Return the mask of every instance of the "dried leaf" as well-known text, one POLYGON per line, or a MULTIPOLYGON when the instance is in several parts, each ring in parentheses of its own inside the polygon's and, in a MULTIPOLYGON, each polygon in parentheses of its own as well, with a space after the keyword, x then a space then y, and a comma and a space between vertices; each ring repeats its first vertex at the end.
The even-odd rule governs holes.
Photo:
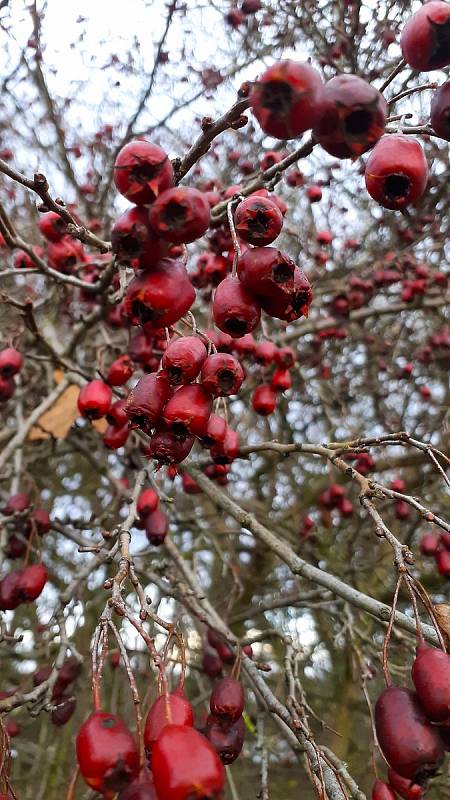
POLYGON ((61 439, 65 438, 78 415, 77 401, 79 392, 79 388, 74 385, 70 385, 55 402, 39 419, 35 427, 31 429, 28 437, 31 441, 47 439, 51 437, 61 439))
POLYGON ((444 635, 444 639, 447 646, 447 648, 450 644, 450 604, 438 604, 433 607, 434 613, 439 627, 444 635))

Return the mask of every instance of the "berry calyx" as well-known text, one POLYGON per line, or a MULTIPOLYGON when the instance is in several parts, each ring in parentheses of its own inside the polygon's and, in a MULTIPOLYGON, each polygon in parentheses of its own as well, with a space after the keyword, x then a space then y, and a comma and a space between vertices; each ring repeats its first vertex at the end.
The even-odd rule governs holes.
POLYGON ((319 110, 318 105, 319 94, 322 87, 322 80, 319 72, 308 64, 289 60, 285 60, 276 63, 267 69, 260 78, 253 86, 250 96, 250 102, 252 110, 264 132, 269 135, 281 139, 292 139, 314 126, 317 119, 319 110))

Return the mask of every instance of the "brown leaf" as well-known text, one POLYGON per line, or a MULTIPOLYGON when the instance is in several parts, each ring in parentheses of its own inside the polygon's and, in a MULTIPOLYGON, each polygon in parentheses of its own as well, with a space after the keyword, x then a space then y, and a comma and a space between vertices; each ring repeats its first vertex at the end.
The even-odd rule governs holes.
POLYGON ((74 385, 70 385, 55 402, 39 419, 35 427, 31 429, 28 437, 30 441, 47 439, 51 436, 60 439, 65 438, 78 415, 77 401, 79 392, 79 388, 74 385))
POLYGON ((438 604, 433 607, 434 613, 439 627, 444 635, 444 639, 447 647, 450 646, 450 604, 438 604))

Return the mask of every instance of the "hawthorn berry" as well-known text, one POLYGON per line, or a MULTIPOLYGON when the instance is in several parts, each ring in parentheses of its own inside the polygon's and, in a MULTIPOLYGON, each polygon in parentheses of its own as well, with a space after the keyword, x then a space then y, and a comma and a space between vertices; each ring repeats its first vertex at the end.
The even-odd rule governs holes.
POLYGON ((127 423, 121 427, 113 425, 109 425, 103 435, 103 443, 107 449, 116 450, 125 445, 130 435, 130 429, 127 420, 127 423))
POLYGON ((157 546, 161 545, 165 539, 168 531, 169 521, 166 513, 159 509, 157 509, 146 515, 144 522, 146 535, 150 544, 157 546))
POLYGON ((171 383, 175 385, 186 384, 196 379, 207 356, 207 350, 202 340, 197 336, 186 336, 174 339, 168 344, 162 358, 162 367, 166 372, 171 383))
POLYGON ((259 323, 261 312, 260 306, 255 296, 244 287, 238 277, 229 276, 219 284, 215 292, 213 303, 213 313, 214 321, 218 328, 233 338, 239 338, 255 329, 259 323))
POLYGON ((96 379, 82 386, 78 398, 78 408, 81 415, 90 420, 95 420, 99 419, 107 414, 110 408, 112 399, 112 391, 110 386, 100 380, 96 379))
POLYGON ((123 213, 116 221, 111 232, 111 240, 112 250, 120 261, 135 263, 140 269, 149 270, 156 266, 159 261, 167 255, 169 245, 156 235, 150 226, 148 218, 148 209, 143 206, 133 206, 123 213))
POLYGON ((124 300, 124 313, 132 325, 142 325, 146 331, 152 332, 156 329, 167 327, 178 321, 191 307, 195 299, 195 291, 190 281, 185 266, 179 261, 163 258, 151 272, 139 272, 128 285, 124 300))
POLYGON ((171 390, 170 384, 166 374, 162 372, 152 373, 143 376, 131 391, 127 399, 125 409, 129 421, 132 428, 139 428, 148 434, 161 417, 164 408, 169 398, 171 390))
POLYGON ((47 253, 49 266, 55 270, 64 274, 70 274, 74 266, 79 262, 83 263, 87 260, 82 243, 78 240, 66 236, 58 241, 49 243, 47 253))
POLYGON ((48 576, 47 571, 42 564, 25 566, 20 572, 17 588, 18 595, 21 602, 25 603, 33 601, 39 597, 43 590, 46 584, 48 576))
POLYGON ((417 201, 424 193, 428 179, 428 167, 424 152, 420 144, 415 138, 401 134, 396 135, 392 134, 384 137, 379 141, 369 156, 365 169, 365 181, 367 190, 373 199, 386 208, 393 210, 399 210, 417 201))
POLYGON ((227 425, 225 419, 219 415, 211 412, 205 432, 201 440, 203 445, 210 448, 216 444, 223 443, 225 440, 227 429, 227 425))
POLYGON ((150 207, 149 222, 155 233, 163 239, 176 244, 189 243, 201 237, 207 231, 210 221, 210 207, 207 197, 196 188, 177 187, 165 190, 150 207))
POLYGON ((193 446, 195 439, 194 435, 181 438, 171 431, 163 429, 157 429, 151 437, 148 446, 145 451, 145 455, 150 458, 154 458, 159 464, 179 464, 188 456, 193 446))
POLYGON ((125 724, 118 716, 100 711, 94 711, 82 725, 77 735, 76 744, 77 759, 81 774, 86 784, 92 789, 101 793, 108 799, 113 797, 115 793, 125 788, 137 776, 139 769, 139 754, 137 745, 131 733, 125 724))
POLYGON ((10 379, 21 371, 23 364, 23 356, 19 351, 12 347, 0 351, 0 375, 6 379, 10 379))
POLYGON ((49 211, 41 216, 39 223, 39 230, 46 239, 51 242, 59 242, 67 234, 67 227, 66 223, 59 214, 53 211, 49 211))
POLYGON ((203 388, 215 397, 229 396, 238 393, 245 377, 243 369, 239 362, 233 355, 225 353, 217 353, 207 357, 203 364, 201 372, 201 380, 203 388))
POLYGON ((430 71, 444 68, 450 64, 450 4, 437 0, 432 0, 424 5, 414 14, 410 18, 403 29, 400 41, 403 57, 409 66, 420 71, 430 71))
POLYGON ((271 296, 258 296, 261 307, 266 313, 275 318, 289 322, 293 322, 303 316, 307 317, 313 299, 313 295, 310 283, 306 275, 301 268, 296 266, 294 272, 292 292, 286 292, 281 288, 275 286, 271 296))
POLYGON ((173 168, 166 152, 159 146, 143 140, 135 140, 125 145, 120 151, 116 159, 114 167, 114 180, 117 190, 131 202, 137 205, 144 205, 153 203, 162 192, 172 186, 174 181, 173 168))
POLYGON ((234 214, 234 221, 236 230, 240 238, 253 245, 259 246, 268 245, 276 239, 282 230, 283 222, 283 216, 277 205, 269 199, 255 196, 250 196, 241 202, 237 207, 234 214))
POLYGON ((242 686, 240 682, 230 677, 226 677, 216 682, 213 688, 210 699, 210 706, 211 714, 225 722, 231 723, 235 722, 242 715, 244 707, 244 695, 242 686))
POLYGON ((445 140, 450 141, 450 81, 448 81, 437 88, 433 96, 430 111, 430 122, 436 134, 445 140))
POLYGON ((437 567, 439 574, 446 578, 450 578, 450 550, 445 549, 435 552, 435 559, 437 567))
POLYGON ((290 257, 275 248, 269 247, 256 247, 247 251, 239 258, 237 267, 238 271, 238 277, 245 289, 253 293, 258 297, 271 297, 275 289, 292 295, 294 289, 294 275, 296 266, 290 257))
POLYGON ((439 536, 432 533, 424 534, 420 542, 420 550, 423 555, 428 556, 434 556, 438 549, 440 541, 439 536))
POLYGON ((239 447, 239 438, 237 432, 227 426, 226 433, 224 440, 216 443, 210 449, 210 455, 215 464, 229 464, 237 458, 239 447))
POLYGON ((425 795, 425 789, 417 784, 414 783, 410 780, 402 777, 391 768, 388 768, 388 778, 389 784, 392 788, 396 792, 405 800, 422 800, 425 795))
POLYGON ((109 369, 106 378, 106 383, 112 386, 123 386, 132 377, 133 369, 131 358, 128 354, 124 354, 115 359, 109 369))
POLYGON ((450 721, 450 656, 441 650, 434 647, 430 647, 422 643, 417 647, 415 660, 412 666, 411 675, 420 703, 430 721, 440 723, 450 721))
POLYGON ((159 497, 156 491, 152 488, 148 488, 140 493, 137 502, 136 509, 137 513, 141 518, 145 518, 147 515, 156 510, 159 504, 159 497))
POLYGON ((319 116, 313 128, 314 137, 328 153, 339 158, 354 158, 371 149, 383 134, 387 116, 387 105, 382 95, 372 86, 356 75, 342 74, 325 83, 320 95, 319 104, 319 116))
POLYGON ((58 701, 55 707, 51 710, 50 717, 52 724, 58 727, 64 726, 74 714, 76 706, 76 698, 69 698, 61 697, 58 701))
POLYGON ((272 414, 276 407, 277 401, 277 395, 273 388, 268 384, 262 384, 256 388, 253 394, 252 401, 253 410, 260 415, 265 416, 272 414))
POLYGON ((163 420, 176 436, 183 438, 189 435, 200 436, 205 434, 209 417, 212 410, 212 400, 210 394, 199 384, 183 385, 178 389, 167 403, 163 413, 163 420))
POLYGON ((15 381, 11 378, 5 378, 2 376, 0 376, 0 402, 5 402, 9 400, 13 396, 15 389, 15 381))
POLYGON ((169 694, 163 694, 156 699, 150 708, 146 718, 143 737, 147 755, 150 759, 154 745, 164 728, 169 724, 189 726, 193 726, 194 722, 194 718, 192 706, 187 699, 183 690, 178 688, 169 694))
POLYGON ((306 63, 284 60, 274 64, 265 71, 258 81, 254 83, 250 95, 250 103, 252 110, 264 132, 269 135, 283 140, 295 138, 307 130, 313 127, 317 119, 319 111, 319 97, 322 87, 322 79, 318 71, 306 63))
POLYGON ((224 785, 224 768, 215 750, 206 738, 192 727, 185 725, 171 725, 165 727, 154 744, 152 750, 152 769, 155 788, 159 800, 217 800, 221 797, 224 785))
POLYGON ((122 398, 112 403, 106 415, 106 419, 110 426, 113 426, 117 428, 120 428, 127 424, 128 424, 128 416, 126 412, 126 399, 122 398))
POLYGON ((227 765, 233 763, 239 755, 242 749, 245 735, 245 724, 243 718, 239 717, 236 721, 230 724, 224 724, 222 720, 211 714, 207 719, 204 734, 214 748, 223 764, 227 765))

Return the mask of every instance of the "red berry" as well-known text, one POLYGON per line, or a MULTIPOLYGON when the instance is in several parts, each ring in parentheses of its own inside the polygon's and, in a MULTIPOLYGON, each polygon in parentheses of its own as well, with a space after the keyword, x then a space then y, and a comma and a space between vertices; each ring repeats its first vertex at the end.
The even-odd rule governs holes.
POLYGON ((408 21, 403 29, 400 41, 403 57, 409 66, 420 71, 428 71, 440 69, 450 64, 450 5, 439 0, 432 0, 419 9, 408 21))
POLYGON ((136 204, 150 204, 158 197, 160 193, 173 185, 174 178, 172 165, 165 151, 158 146, 143 140, 135 140, 125 145, 118 154, 114 168, 114 182, 119 192, 132 202, 136 204))
POLYGON ((400 520, 405 520, 409 518, 411 511, 410 507, 406 501, 400 500, 395 503, 394 508, 396 517, 400 520))
POLYGON ((219 284, 215 292, 213 303, 213 315, 215 323, 219 329, 227 333, 233 338, 239 338, 255 329, 259 323, 261 314, 259 302, 249 291, 245 289, 238 277, 229 276, 219 284))
POLYGON ((15 384, 13 379, 5 378, 0 375, 0 402, 5 402, 9 400, 13 396, 15 389, 15 384))
POLYGON ((29 497, 26 493, 22 492, 18 492, 10 497, 3 508, 3 513, 6 517, 15 513, 21 513, 27 510, 30 505, 30 501, 29 497))
POLYGON ((241 7, 242 12, 247 15, 256 13, 258 11, 262 8, 261 0, 243 0, 241 7))
POLYGON ((13 347, 0 351, 0 375, 4 378, 8 379, 19 373, 23 365, 23 357, 21 353, 13 347))
POLYGON ((388 778, 390 786, 405 800, 421 800, 425 795, 425 789, 417 784, 415 784, 410 780, 402 777, 391 768, 388 768, 388 778))
POLYGON ((12 719, 8 719, 5 726, 7 735, 11 738, 14 738, 20 734, 21 730, 20 726, 18 725, 16 721, 12 719))
POLYGON ((200 437, 205 434, 208 420, 212 410, 212 401, 210 396, 200 384, 192 384, 180 387, 168 402, 163 412, 163 420, 176 436, 185 437, 189 434, 200 437))
POLYGON ((20 572, 17 590, 19 595, 20 601, 25 603, 33 601, 40 595, 44 588, 47 581, 48 575, 45 567, 40 563, 35 565, 27 566, 20 572))
POLYGON ((106 419, 109 425, 113 426, 117 428, 121 428, 125 425, 128 425, 128 417, 126 411, 126 399, 121 399, 116 401, 111 405, 109 410, 106 415, 106 419))
POLYGON ((450 533, 448 532, 444 532, 440 534, 440 543, 445 549, 450 550, 450 533))
POLYGON ((244 372, 239 362, 233 355, 225 353, 218 353, 208 356, 202 367, 201 374, 201 380, 203 388, 215 397, 226 396, 237 394, 245 377, 244 372))
POLYGON ((205 345, 199 337, 195 336, 185 336, 173 340, 169 343, 162 357, 162 367, 166 372, 171 383, 176 385, 189 383, 197 377, 204 362, 207 356, 207 351, 205 345))
POLYGON ((32 530, 34 529, 40 537, 51 531, 51 522, 49 514, 44 508, 36 508, 32 513, 29 521, 27 525, 27 534, 31 534, 32 530))
POLYGON ((165 258, 161 260, 151 272, 139 272, 128 285, 124 300, 124 313, 132 325, 141 325, 151 333, 156 329, 170 326, 179 320, 191 307, 195 299, 195 291, 190 281, 186 269, 182 263, 165 258))
POLYGON ((242 337, 233 340, 233 348, 237 354, 243 357, 249 357, 253 356, 256 347, 256 343, 253 335, 250 333, 242 337))
POLYGON ((49 266, 58 271, 64 274, 70 274, 74 266, 79 262, 85 262, 86 258, 83 246, 81 242, 67 236, 59 241, 49 243, 47 251, 49 266))
POLYGON ((322 80, 318 71, 306 63, 295 62, 290 60, 284 60, 274 64, 265 71, 259 80, 255 82, 250 95, 250 103, 253 111, 262 129, 266 134, 281 139, 292 139, 309 129, 315 124, 318 114, 318 99, 322 86, 322 80))
POLYGON ((117 450, 125 445, 130 435, 130 429, 127 420, 127 423, 121 427, 113 426, 109 425, 106 430, 103 436, 103 443, 106 448, 113 450, 117 450))
POLYGON ((417 140, 409 136, 392 134, 384 137, 380 140, 368 158, 365 170, 365 177, 366 187, 371 197, 384 207, 393 210, 401 209, 417 201, 425 191, 428 179, 428 165, 422 148, 417 140))
POLYGON ((194 188, 178 187, 168 189, 159 196, 150 209, 149 218, 150 224, 157 235, 166 240, 175 244, 188 243, 200 238, 206 231, 210 222, 210 206, 206 195, 194 188))
POLYGON ((50 713, 51 723, 58 727, 64 726, 70 719, 73 715, 76 707, 76 698, 65 698, 61 697, 56 706, 50 713))
POLYGON ((413 682, 420 702, 429 720, 442 723, 450 720, 450 656, 441 650, 421 643, 417 648, 416 657, 413 663, 411 673, 413 682))
POLYGON ((167 255, 168 245, 157 236, 151 228, 148 218, 148 209, 143 206, 134 206, 125 211, 116 221, 111 232, 111 239, 112 249, 121 262, 136 262, 140 269, 147 270, 156 266, 159 261, 167 255))
POLYGON ((159 497, 156 491, 152 488, 148 488, 141 493, 138 498, 136 507, 137 513, 140 517, 145 517, 149 514, 157 509, 159 502, 159 497))
POLYGON ((266 366, 273 363, 276 358, 277 352, 277 346, 271 341, 266 340, 259 342, 255 349, 254 357, 256 362, 261 365, 266 366))
POLYGON ((432 533, 428 533, 423 536, 420 543, 420 550, 423 555, 428 556, 434 556, 438 549, 440 541, 439 536, 432 533))
MULTIPOLYGON (((28 269, 36 267, 35 263, 28 253, 23 250, 18 250, 14 257, 14 267, 17 269, 28 269)), ((42 257, 43 255, 43 249, 38 246, 34 246, 32 249, 37 256, 42 257)))
POLYGON ((222 661, 217 652, 212 650, 207 650, 204 654, 202 660, 202 667, 204 671, 210 678, 214 678, 219 677, 222 673, 222 661))
POLYGON ((375 705, 375 721, 378 740, 382 751, 390 766, 403 777, 420 782, 435 774, 443 761, 444 753, 443 743, 436 728, 431 726, 420 704, 416 693, 404 688, 392 686, 382 692, 375 705), (407 729, 408 735, 404 736, 407 729))
POLYGON ((283 225, 283 217, 277 205, 269 199, 261 197, 248 197, 237 206, 234 216, 236 230, 241 239, 254 245, 260 246, 267 245, 274 241, 280 233, 283 225))
POLYGON ((192 707, 182 689, 177 689, 169 694, 163 694, 152 704, 147 715, 144 731, 144 744, 147 752, 147 756, 150 757, 155 743, 164 729, 168 725, 174 725, 193 726, 194 720, 192 707))
POLYGON ((148 780, 143 780, 140 778, 135 779, 128 787, 119 794, 118 800, 157 800, 155 789, 152 781, 148 780))
POLYGON ((76 657, 72 656, 65 660, 58 674, 57 680, 54 686, 53 693, 54 697, 62 694, 66 688, 72 684, 80 675, 82 670, 82 664, 76 657))
POLYGON ((141 332, 132 337, 128 346, 128 352, 133 362, 145 366, 150 360, 152 356, 152 351, 153 349, 151 340, 145 332, 141 332))
POLYGON ((277 402, 277 397, 276 393, 269 384, 262 384, 256 388, 253 394, 252 401, 252 405, 255 412, 263 416, 268 416, 275 410, 277 402))
POLYGON ((211 447, 217 444, 222 444, 225 440, 227 429, 227 425, 225 419, 219 415, 212 413, 209 418, 205 433, 202 437, 202 444, 207 447, 211 447))
POLYGON ((230 677, 226 677, 218 681, 213 688, 210 699, 210 706, 211 714, 221 719, 230 723, 234 722, 242 715, 244 707, 244 695, 242 686, 240 682, 230 677))
POLYGON ((81 774, 86 784, 94 790, 104 794, 108 798, 112 798, 114 793, 124 789, 137 774, 139 769, 139 752, 135 741, 131 733, 123 721, 117 716, 96 710, 88 717, 79 730, 76 741, 77 758, 81 774))
POLYGON ((185 438, 181 438, 171 431, 163 430, 156 430, 150 439, 149 445, 145 452, 148 457, 156 459, 159 464, 179 464, 188 456, 193 446, 195 439, 192 435, 185 438))
POLYGON ((147 538, 150 544, 157 546, 161 545, 165 539, 168 531, 169 521, 167 515, 162 510, 158 509, 145 516, 145 529, 147 538))
POLYGON ((341 74, 327 82, 321 91, 319 103, 319 116, 314 126, 313 132, 316 139, 327 152, 339 158, 355 158, 373 147, 383 134, 387 115, 387 105, 382 95, 374 88, 356 75, 341 74))
POLYGON ((41 234, 49 241, 54 242, 58 242, 67 234, 67 227, 66 223, 59 214, 53 211, 51 211, 42 215, 39 221, 39 227, 41 234))
POLYGON ((149 433, 159 420, 170 395, 170 385, 165 373, 160 372, 158 373, 153 373, 143 376, 128 396, 125 410, 132 428, 139 428, 145 432, 149 433))
POLYGON ((322 191, 320 187, 316 185, 311 185, 313 186, 308 187, 306 193, 310 203, 319 202, 322 198, 322 191))
POLYGON ((227 765, 233 763, 239 755, 242 749, 245 735, 245 723, 241 716, 232 724, 224 723, 213 715, 208 716, 204 734, 214 748, 223 764, 227 765))
POLYGON ((294 291, 294 275, 296 266, 290 257, 275 248, 269 247, 257 247, 246 251, 238 260, 238 277, 244 287, 259 297, 266 297, 270 298, 275 290, 291 295, 294 291))
POLYGON ((182 479, 182 486, 183 490, 186 494, 193 495, 202 493, 202 490, 195 480, 187 473, 182 473, 181 477, 182 479))
POLYGON ((90 420, 95 420, 99 419, 107 414, 110 408, 112 399, 112 390, 107 384, 100 380, 95 379, 81 388, 78 398, 78 408, 81 415, 90 420))
POLYGON ((403 479, 399 478, 398 478, 391 480, 391 484, 390 487, 393 491, 402 493, 406 490, 406 485, 403 479))
POLYGON ((292 382, 291 375, 288 369, 276 369, 272 375, 271 384, 272 389, 283 392, 289 390, 292 386, 292 382))
POLYGON ((106 382, 112 386, 124 386, 131 377, 133 373, 133 367, 131 359, 127 353, 114 360, 110 367, 106 377, 106 382))
POLYGON ((205 737, 193 728, 185 725, 168 725, 164 729, 154 745, 152 752, 152 769, 156 792, 159 800, 214 800, 221 797, 224 785, 224 769, 214 749, 205 737))
POLYGON ((298 319, 302 316, 308 316, 310 306, 312 302, 313 295, 310 283, 306 275, 300 268, 296 266, 294 272, 294 283, 292 292, 286 293, 280 288, 275 287, 270 297, 263 296, 259 296, 261 307, 265 312, 271 316, 288 322, 292 322, 298 319))
POLYGON ((377 779, 374 784, 372 791, 372 800, 396 800, 396 796, 392 789, 383 781, 377 779))
POLYGON ((14 571, 5 576, 0 582, 0 610, 14 610, 20 605, 21 601, 19 590, 19 582, 21 574, 20 570, 14 571))
POLYGON ((430 111, 430 120, 433 128, 437 135, 450 142, 450 80, 440 86, 433 95, 430 111))

